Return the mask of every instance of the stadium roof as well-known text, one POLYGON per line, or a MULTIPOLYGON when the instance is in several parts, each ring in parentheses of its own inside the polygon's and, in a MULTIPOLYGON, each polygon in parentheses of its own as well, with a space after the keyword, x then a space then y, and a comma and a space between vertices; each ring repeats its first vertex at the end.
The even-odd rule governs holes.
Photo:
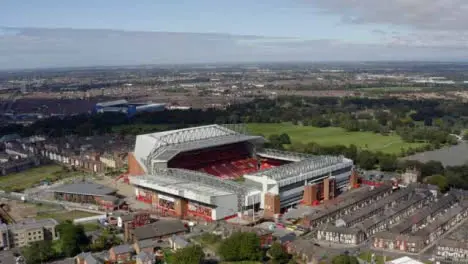
POLYGON ((118 190, 111 188, 107 187, 103 185, 92 183, 86 182, 82 182, 84 183, 79 183, 67 184, 51 189, 51 191, 55 192, 75 194, 85 195, 102 196, 109 195, 114 193, 118 190))
POLYGON ((290 163, 285 165, 265 170, 249 175, 261 177, 265 176, 271 179, 279 182, 280 186, 286 185, 300 181, 309 179, 326 174, 330 173, 333 171, 348 167, 353 165, 353 161, 345 158, 342 156, 312 156, 294 163, 290 163))
POLYGON ((128 101, 123 99, 119 100, 109 101, 97 103, 96 106, 103 107, 115 106, 116 105, 128 104, 128 101))
POLYGON ((296 162, 306 159, 314 157, 313 155, 306 154, 293 152, 274 150, 276 149, 265 149, 262 151, 257 152, 257 156, 258 155, 262 157, 274 159, 284 160, 296 162))
POLYGON ((152 175, 133 177, 129 178, 131 183, 145 187, 152 188, 157 188, 164 189, 165 192, 179 196, 186 197, 189 191, 197 196, 196 200, 205 200, 202 202, 211 203, 211 198, 216 196, 235 195, 238 197, 238 205, 240 209, 243 205, 246 197, 250 189, 243 185, 232 181, 225 181, 207 174, 190 170, 170 168, 172 169, 167 169, 154 171, 152 175))
POLYGON ((137 138, 134 152, 137 159, 147 170, 150 169, 152 161, 167 162, 178 154, 183 152, 212 147, 248 141, 259 141, 264 142, 263 137, 257 136, 253 136, 242 134, 222 126, 218 125, 203 126, 148 134, 138 135, 137 138))

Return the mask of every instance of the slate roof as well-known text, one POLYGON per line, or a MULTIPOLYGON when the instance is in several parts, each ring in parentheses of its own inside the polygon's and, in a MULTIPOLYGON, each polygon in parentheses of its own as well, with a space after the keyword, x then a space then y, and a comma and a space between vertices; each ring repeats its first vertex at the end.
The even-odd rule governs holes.
POLYGON ((123 244, 123 245, 114 246, 113 249, 114 253, 117 254, 123 254, 127 253, 132 252, 134 251, 133 247, 127 244, 123 244))
POLYGON ((83 182, 79 183, 75 183, 63 185, 52 189, 50 189, 54 192, 66 193, 73 194, 91 195, 96 196, 105 196, 110 195, 116 192, 118 190, 111 188, 107 187, 103 185, 87 182, 83 182))
POLYGON ((188 230, 185 226, 181 221, 173 220, 157 220, 159 221, 144 226, 135 228, 131 231, 137 240, 142 240, 166 236, 174 234, 181 232, 185 232, 188 230))

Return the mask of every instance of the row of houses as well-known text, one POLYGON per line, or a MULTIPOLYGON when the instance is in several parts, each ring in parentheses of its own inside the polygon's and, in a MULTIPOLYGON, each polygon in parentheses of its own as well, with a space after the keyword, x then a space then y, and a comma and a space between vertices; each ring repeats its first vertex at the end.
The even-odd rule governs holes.
POLYGON ((453 191, 450 192, 436 200, 431 203, 430 206, 424 207, 418 210, 407 217, 407 221, 402 221, 398 224, 391 227, 389 230, 392 233, 400 234, 404 234, 411 233, 417 231, 421 227, 426 225, 432 221, 446 209, 451 207, 459 201, 459 198, 455 195, 453 191))
POLYGON ((391 194, 394 186, 385 184, 378 187, 362 187, 345 193, 332 200, 324 202, 324 204, 314 207, 312 211, 300 216, 300 224, 308 228, 314 228, 327 223, 331 222, 360 209, 365 208, 391 194))
MULTIPOLYGON (((30 157, 40 157, 69 166, 96 173, 106 172, 108 170, 117 170, 126 167, 127 161, 127 154, 133 147, 135 142, 134 137, 104 136, 83 137, 71 136, 57 138, 33 137, 35 138, 13 138, 7 141, 3 142, 1 147, 7 154, 19 156, 23 159, 30 157)), ((13 170, 9 168, 6 172, 13 170)))
POLYGON ((415 191, 413 188, 407 188, 395 191, 389 195, 385 197, 366 207, 356 211, 350 214, 345 215, 336 220, 335 225, 338 226, 350 227, 355 225, 374 216, 378 215, 382 215, 388 209, 394 207, 398 203, 406 201, 411 197, 412 197, 415 191))
POLYGON ((468 203, 464 201, 445 210, 432 222, 413 233, 407 234, 394 233, 387 231, 375 234, 372 241, 373 248, 384 249, 415 253, 420 251, 425 247, 433 243, 449 230, 462 221, 468 216, 468 203))
MULTIPOLYGON (((424 193, 415 193, 407 198, 411 198, 398 204, 394 207, 384 209, 382 213, 372 216, 360 223, 352 225, 341 224, 343 221, 338 220, 336 225, 328 224, 321 226, 316 229, 316 238, 320 241, 326 241, 334 243, 357 245, 369 238, 376 233, 386 230, 390 226, 400 221, 413 212, 431 200, 433 196, 428 192, 424 193)), ((383 207, 394 199, 387 199, 389 196, 383 199, 388 201, 382 203, 383 207)), ((406 191, 401 193, 406 195, 406 191)))

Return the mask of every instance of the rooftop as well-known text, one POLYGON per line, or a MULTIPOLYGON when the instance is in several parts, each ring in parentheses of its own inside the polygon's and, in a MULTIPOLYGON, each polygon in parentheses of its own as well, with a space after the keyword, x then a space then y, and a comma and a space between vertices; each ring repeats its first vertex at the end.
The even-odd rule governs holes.
POLYGON ((393 202, 398 201, 406 196, 408 196, 415 190, 408 188, 402 190, 396 191, 391 194, 364 208, 356 211, 350 214, 346 215, 340 218, 346 223, 351 223, 364 217, 368 215, 377 210, 383 209, 389 204, 393 202))
POLYGON ((187 229, 184 224, 180 221, 174 220, 159 220, 155 222, 141 227, 138 227, 132 230, 131 231, 137 240, 142 240, 154 238, 161 237, 187 231, 187 229))
POLYGON ((434 221, 422 229, 421 229, 415 233, 415 235, 420 236, 427 236, 434 232, 459 214, 463 211, 467 209, 459 205, 455 205, 447 210, 444 214, 440 216, 434 221))
POLYGON ((468 249, 468 243, 465 241, 461 241, 450 239, 440 239, 442 240, 438 241, 437 246, 441 247, 445 247, 456 248, 468 249))
POLYGON ((207 184, 196 180, 198 179, 182 179, 174 177, 173 179, 170 175, 160 174, 159 173, 156 175, 149 175, 136 177, 132 177, 130 180, 132 184, 150 188, 158 186, 167 188, 172 190, 178 193, 182 191, 187 190, 199 194, 210 196, 223 196, 233 194, 232 192, 227 191, 223 188, 207 184))
POLYGON ((116 192, 118 190, 111 188, 107 187, 103 185, 87 182, 80 182, 82 183, 77 183, 67 184, 51 189, 51 191, 55 192, 86 195, 100 196, 104 196, 112 194, 116 192))
POLYGON ((436 202, 431 204, 431 206, 422 208, 412 215, 407 219, 409 221, 403 221, 390 229, 393 232, 397 233, 401 233, 409 229, 412 225, 417 224, 431 216, 439 211, 449 207, 458 200, 450 191, 449 193, 440 198, 436 202))
POLYGON ((45 219, 42 219, 38 220, 32 219, 28 219, 9 225, 0 225, 0 230, 7 230, 5 229, 14 230, 22 230, 35 229, 48 226, 54 226, 58 225, 58 223, 55 219, 49 218, 45 219))
POLYGON ((148 161, 154 160, 163 161, 168 161, 177 155, 178 153, 188 151, 218 146, 240 142, 250 141, 254 141, 258 140, 264 142, 263 137, 257 136, 252 136, 239 133, 235 131, 219 125, 209 125, 203 126, 147 134, 139 135, 137 137, 134 153, 138 160, 143 164, 149 165, 148 161))
POLYGON ((327 171, 322 171, 322 170, 333 167, 338 167, 335 169, 339 169, 343 167, 350 166, 353 164, 352 161, 345 158, 341 156, 312 156, 297 162, 286 164, 282 166, 276 167, 261 171, 251 175, 256 176, 266 176, 274 180, 278 181, 305 174, 306 173, 317 172, 319 177, 319 174, 330 173, 327 171))
POLYGON ((319 206, 315 207, 317 210, 313 212, 306 215, 307 219, 311 221, 317 220, 321 218, 336 212, 344 209, 357 203, 365 200, 380 194, 391 190, 393 186, 385 184, 375 188, 366 186, 346 192, 333 200, 331 200, 319 206))

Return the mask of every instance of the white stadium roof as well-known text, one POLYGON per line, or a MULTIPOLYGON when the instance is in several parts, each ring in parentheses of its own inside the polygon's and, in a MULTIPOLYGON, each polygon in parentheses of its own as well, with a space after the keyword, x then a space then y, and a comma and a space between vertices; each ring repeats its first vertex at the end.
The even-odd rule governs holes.
POLYGON ((162 132, 140 135, 137 136, 134 154, 137 159, 148 171, 153 161, 163 162, 167 162, 181 152, 190 151, 205 148, 213 147, 247 141, 257 141, 264 142, 263 137, 257 136, 253 136, 242 134, 219 125, 209 125, 162 132))
POLYGON ((239 183, 220 179, 204 173, 181 169, 170 169, 158 170, 152 175, 130 177, 130 182, 133 184, 171 194, 178 196, 211 204, 213 197, 229 195, 236 195, 238 199, 238 203, 239 209, 244 203, 245 197, 253 190, 239 183))

